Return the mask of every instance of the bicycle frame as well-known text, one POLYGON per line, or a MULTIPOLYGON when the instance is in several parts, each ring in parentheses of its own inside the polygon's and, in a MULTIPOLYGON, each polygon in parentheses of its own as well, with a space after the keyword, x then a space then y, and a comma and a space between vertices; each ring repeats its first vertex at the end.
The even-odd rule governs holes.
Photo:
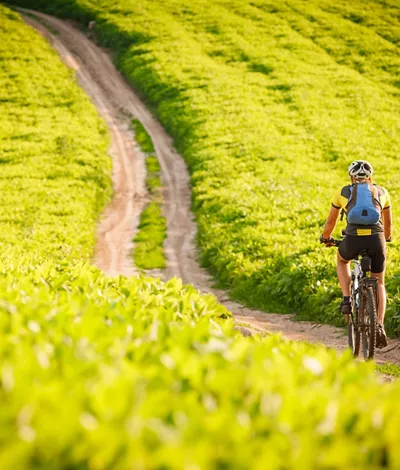
POLYGON ((353 267, 351 271, 352 285, 352 298, 354 299, 357 310, 360 306, 360 290, 364 287, 372 287, 375 294, 375 299, 378 306, 378 279, 374 278, 368 277, 366 272, 362 268, 360 259, 355 259, 352 261, 353 267))
MULTIPOLYGON (((376 343, 376 330, 378 315, 378 306, 379 302, 378 287, 378 279, 367 276, 371 271, 371 252, 365 249, 360 252, 356 259, 351 260, 351 307, 351 312, 347 316, 349 345, 355 357, 359 354, 361 346, 363 351, 364 358, 367 360, 374 357, 376 343)), ((336 240, 332 239, 331 246, 339 247, 341 240, 336 240)))

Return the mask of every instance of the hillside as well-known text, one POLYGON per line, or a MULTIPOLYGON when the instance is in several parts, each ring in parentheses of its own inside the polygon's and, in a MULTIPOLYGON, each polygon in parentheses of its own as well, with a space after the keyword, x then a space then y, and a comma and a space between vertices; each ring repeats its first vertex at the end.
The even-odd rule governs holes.
MULTIPOLYGON (((131 2, 106 0, 95 2, 87 0, 49 2, 39 0, 36 6, 86 22, 96 20, 96 35, 102 43, 116 51, 118 65, 149 101, 188 163, 192 175, 194 207, 199 228, 198 240, 203 262, 235 296, 250 305, 283 312, 297 311, 302 317, 336 323, 341 321, 336 312, 339 291, 335 277, 334 253, 319 246, 318 241, 333 193, 347 182, 346 170, 350 161, 366 157, 376 169, 376 180, 390 191, 393 201, 399 197, 395 179, 398 172, 400 72, 399 43, 400 39, 399 8, 395 2, 371 0, 348 3, 327 0, 274 2, 261 0, 249 2, 200 0, 190 5, 180 0, 131 2)), ((399 249, 396 241, 390 247, 388 273, 389 305, 387 318, 396 317, 392 327, 397 325, 399 249)), ((394 203, 394 219, 400 213, 394 203)))
MULTIPOLYGON (((384 384, 374 373, 374 363, 357 363, 349 356, 325 348, 284 341, 278 335, 245 337, 235 330, 230 313, 211 296, 203 295, 176 279, 166 283, 150 278, 108 277, 87 263, 93 250, 96 220, 110 196, 110 160, 107 153, 109 139, 105 126, 69 71, 44 39, 22 22, 17 14, 0 5, 0 38, 1 128, 0 151, 3 211, 0 268, 0 469, 154 469, 339 468, 370 469, 399 467, 397 440, 400 424, 396 403, 400 392, 398 384, 384 384)), ((200 172, 192 169, 201 189, 200 172)))

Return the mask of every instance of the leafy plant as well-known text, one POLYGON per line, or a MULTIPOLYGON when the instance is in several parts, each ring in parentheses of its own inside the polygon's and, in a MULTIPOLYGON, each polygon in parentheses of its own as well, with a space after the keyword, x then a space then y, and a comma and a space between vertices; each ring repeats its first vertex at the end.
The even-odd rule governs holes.
POLYGON ((138 232, 134 239, 134 260, 137 267, 144 269, 164 269, 166 266, 165 251, 164 253, 163 243, 167 236, 167 227, 165 218, 162 214, 162 187, 160 179, 160 167, 151 138, 139 120, 133 120, 132 124, 135 134, 135 139, 146 156, 145 161, 147 171, 146 180, 147 188, 150 194, 150 202, 141 214, 138 232))
POLYGON ((142 151, 146 153, 154 153, 155 151, 153 143, 149 135, 139 120, 134 119, 132 122, 132 126, 134 130, 136 143, 138 143, 142 151))
POLYGON ((134 259, 136 266, 145 269, 162 269, 166 267, 163 243, 166 237, 166 223, 161 210, 160 204, 156 202, 150 202, 141 214, 138 233, 135 238, 134 259))

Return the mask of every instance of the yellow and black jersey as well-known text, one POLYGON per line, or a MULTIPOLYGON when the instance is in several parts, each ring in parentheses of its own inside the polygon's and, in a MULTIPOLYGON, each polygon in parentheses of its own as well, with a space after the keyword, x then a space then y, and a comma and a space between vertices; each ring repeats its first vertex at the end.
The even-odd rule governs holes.
MULTIPOLYGON (((350 235, 366 236, 384 232, 382 217, 376 225, 363 225, 347 224, 346 233, 350 235)), ((350 198, 352 185, 347 185, 335 194, 332 203, 333 207, 344 210, 347 215, 347 212, 346 208, 350 198)), ((390 197, 388 191, 384 188, 375 184, 374 185, 377 190, 379 201, 383 210, 390 208, 390 197)))

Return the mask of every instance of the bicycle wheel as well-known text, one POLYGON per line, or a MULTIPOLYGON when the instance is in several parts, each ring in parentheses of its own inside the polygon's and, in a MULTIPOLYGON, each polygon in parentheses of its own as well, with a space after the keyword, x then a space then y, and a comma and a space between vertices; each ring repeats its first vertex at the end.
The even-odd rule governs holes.
POLYGON ((372 287, 367 287, 362 296, 362 307, 361 311, 362 319, 362 326, 361 330, 363 354, 365 360, 372 359, 375 353, 376 338, 377 320, 377 313, 374 293, 372 287))
POLYGON ((360 351, 361 341, 361 335, 359 330, 357 326, 354 324, 353 319, 351 315, 349 315, 348 324, 348 343, 349 347, 351 350, 354 357, 358 357, 360 351))
POLYGON ((357 286, 354 281, 357 275, 354 273, 352 278, 351 293, 352 314, 347 316, 348 326, 348 344, 351 351, 354 357, 358 357, 360 352, 361 340, 361 336, 360 331, 358 327, 359 321, 359 316, 358 295, 358 291, 357 286))

